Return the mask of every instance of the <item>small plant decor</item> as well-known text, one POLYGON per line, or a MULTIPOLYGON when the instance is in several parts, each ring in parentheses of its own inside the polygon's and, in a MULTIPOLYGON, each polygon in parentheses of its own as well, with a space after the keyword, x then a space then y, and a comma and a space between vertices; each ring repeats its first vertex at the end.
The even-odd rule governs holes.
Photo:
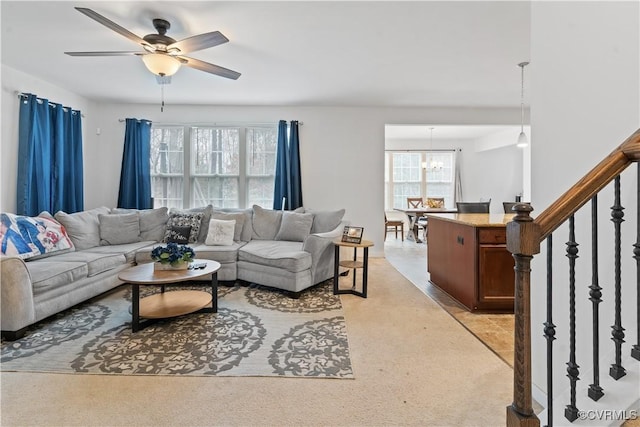
POLYGON ((158 246, 151 251, 151 258, 161 264, 166 265, 170 265, 174 267, 178 266, 182 264, 185 265, 190 262, 195 258, 195 253, 191 247, 184 245, 180 245, 176 243, 169 243, 165 246, 158 246))

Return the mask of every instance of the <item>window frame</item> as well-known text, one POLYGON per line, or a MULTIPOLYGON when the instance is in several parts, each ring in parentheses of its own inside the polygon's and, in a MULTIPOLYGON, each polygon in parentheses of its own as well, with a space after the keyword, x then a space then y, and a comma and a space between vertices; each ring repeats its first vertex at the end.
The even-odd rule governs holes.
MULTIPOLYGON (((219 123, 173 124, 153 123, 152 128, 152 139, 154 130, 163 129, 182 129, 183 141, 183 175, 173 174, 169 176, 182 177, 182 209, 196 207, 195 193, 193 189, 197 178, 217 177, 221 178, 230 177, 237 177, 238 193, 237 208, 248 208, 250 202, 248 185, 251 178, 248 174, 248 161, 251 153, 248 146, 250 142, 247 138, 248 129, 273 130, 274 145, 277 146, 277 123, 237 123, 229 124, 219 123), (238 175, 219 173, 211 174, 195 173, 195 163, 192 157, 193 145, 192 137, 194 129, 238 129, 238 175)), ((168 177, 167 173, 154 174, 152 167, 151 174, 152 183, 155 177, 168 177)), ((270 177, 275 181, 275 163, 274 169, 270 175, 256 175, 256 177, 270 177)), ((154 203, 155 207, 165 206, 165 204, 154 203)), ((216 206, 216 202, 206 201, 206 204, 212 204, 216 206)), ((151 197, 157 197, 153 193, 151 197)), ((272 206, 264 206, 269 208, 272 206)))

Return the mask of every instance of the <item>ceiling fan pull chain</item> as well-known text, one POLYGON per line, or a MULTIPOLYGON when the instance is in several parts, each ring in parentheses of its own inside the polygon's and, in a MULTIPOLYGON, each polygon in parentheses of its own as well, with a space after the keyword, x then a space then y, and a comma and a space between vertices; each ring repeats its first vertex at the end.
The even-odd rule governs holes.
POLYGON ((161 112, 163 112, 164 108, 164 85, 161 85, 161 112))

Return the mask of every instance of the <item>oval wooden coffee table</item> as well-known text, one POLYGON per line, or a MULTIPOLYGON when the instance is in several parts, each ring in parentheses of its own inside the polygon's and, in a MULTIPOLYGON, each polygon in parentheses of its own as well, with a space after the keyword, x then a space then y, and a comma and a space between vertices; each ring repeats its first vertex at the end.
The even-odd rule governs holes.
POLYGON ((217 272, 221 266, 219 262, 203 259, 196 259, 191 263, 191 267, 201 265, 201 268, 191 268, 183 270, 154 270, 154 263, 141 264, 123 271, 118 275, 119 279, 132 285, 132 331, 136 332, 145 327, 156 319, 173 317, 196 312, 217 312, 217 289, 218 285, 217 272), (165 286, 188 286, 188 282, 211 274, 211 293, 193 290, 184 290, 165 292, 165 286), (140 299, 139 289, 141 285, 148 286, 160 286, 162 292, 140 299), (139 318, 150 319, 141 323, 139 318))

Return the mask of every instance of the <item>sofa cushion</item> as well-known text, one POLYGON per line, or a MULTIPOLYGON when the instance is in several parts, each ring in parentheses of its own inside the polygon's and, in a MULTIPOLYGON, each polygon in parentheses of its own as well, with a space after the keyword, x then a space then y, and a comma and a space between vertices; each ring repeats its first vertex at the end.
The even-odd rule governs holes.
POLYGON ((154 209, 142 209, 142 210, 118 208, 111 209, 111 214, 119 214, 137 212, 139 216, 140 237, 142 241, 155 241, 160 242, 164 237, 166 229, 166 225, 169 217, 167 206, 154 209))
POLYGON ((247 215, 241 212, 233 213, 218 212, 214 210, 211 215, 211 219, 224 220, 230 221, 231 220, 235 221, 234 231, 233 238, 234 241, 240 241, 242 237, 243 228, 247 215))
POLYGON ((141 242, 137 242, 119 245, 100 246, 86 250, 88 252, 103 254, 120 254, 124 255, 127 263, 131 263, 134 262, 137 252, 141 250, 151 252, 154 246, 158 246, 158 243, 153 241, 143 241, 141 242))
POLYGON ((26 264, 31 278, 34 294, 39 294, 49 289, 68 284, 87 277, 88 273, 88 265, 83 262, 62 262, 56 261, 52 258, 30 262, 26 264))
POLYGON ((238 260, 279 268, 292 272, 299 272, 311 268, 312 263, 311 254, 302 250, 303 244, 299 242, 258 240, 253 240, 238 250, 238 260))
POLYGON ((234 220, 221 220, 213 218, 209 222, 208 233, 205 242, 206 245, 215 245, 228 246, 234 244, 234 232, 236 221, 234 220))
POLYGON ((78 251, 60 255, 55 258, 55 262, 83 262, 87 264, 88 269, 87 276, 90 277, 121 266, 127 262, 124 254, 117 254, 103 253, 84 251, 78 251))
MULTIPOLYGON (((178 214, 182 214, 186 215, 193 214, 202 214, 196 235, 196 239, 192 241, 191 239, 189 243, 199 242, 202 243, 206 239, 208 228, 209 221, 211 217, 212 209, 213 209, 212 205, 209 205, 205 207, 199 207, 187 209, 181 209, 173 208, 169 211, 169 215, 178 214)), ((188 225, 186 224, 180 224, 183 225, 188 225)))
POLYGON ((300 242, 304 241, 309 234, 313 223, 313 214, 309 213, 298 213, 285 211, 283 213, 280 228, 275 238, 277 240, 296 241, 300 242))
POLYGON ((74 246, 64 227, 47 212, 43 211, 38 217, 31 217, 4 213, 0 214, 0 222, 4 235, 0 245, 2 254, 15 256, 27 260, 33 260, 73 250, 74 246))
POLYGON ((68 234, 71 239, 76 250, 81 250, 99 246, 100 242, 100 235, 98 214, 108 214, 110 210, 106 206, 85 211, 69 214, 63 211, 56 212, 54 216, 56 220, 60 222, 65 228, 68 234))
POLYGON ((314 216, 313 224, 311 229, 311 233, 321 233, 328 232, 333 230, 339 225, 343 218, 345 213, 345 209, 341 209, 336 211, 315 211, 306 209, 306 212, 311 212, 314 216))
POLYGON ((228 246, 213 246, 202 244, 194 246, 193 247, 198 259, 204 259, 213 260, 222 263, 235 263, 238 258, 238 250, 246 244, 243 242, 233 242, 233 244, 228 246))
MULTIPOLYGON (((251 208, 242 209, 236 208, 213 208, 212 217, 216 214, 239 214, 243 216, 242 227, 241 234, 239 239, 234 239, 240 241, 247 242, 251 240, 253 233, 252 218, 253 220, 253 209, 251 208)), ((232 218, 217 217, 217 219, 235 219, 238 221, 236 217, 232 218)))
POLYGON ((122 214, 98 214, 99 221, 100 245, 115 245, 142 241, 140 235, 139 216, 137 212, 122 214))
POLYGON ((253 229, 252 239, 265 240, 273 240, 279 230, 282 216, 282 211, 271 210, 263 208, 257 205, 253 205, 253 219, 252 223, 253 229))
POLYGON ((187 226, 191 227, 188 243, 195 243, 198 239, 202 221, 204 216, 204 212, 192 212, 194 213, 174 211, 172 210, 169 215, 169 219, 167 223, 167 229, 163 241, 168 243, 171 232, 171 227, 178 226, 182 227, 187 226))

